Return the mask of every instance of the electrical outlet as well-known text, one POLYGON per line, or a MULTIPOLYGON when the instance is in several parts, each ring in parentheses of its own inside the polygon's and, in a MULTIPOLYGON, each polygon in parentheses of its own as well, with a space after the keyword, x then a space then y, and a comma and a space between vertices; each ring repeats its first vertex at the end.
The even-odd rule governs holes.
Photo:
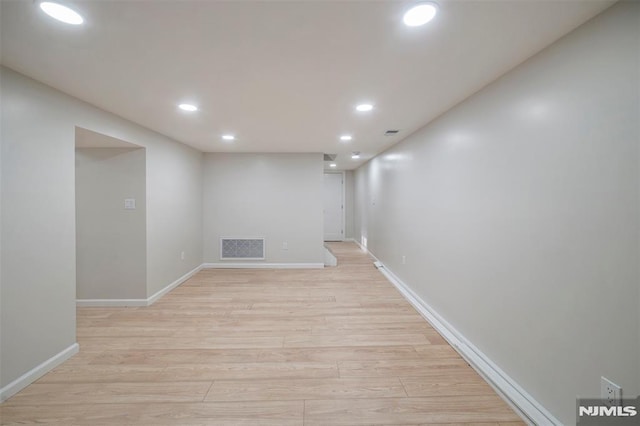
POLYGON ((288 242, 283 242, 282 245, 282 250, 288 250, 288 242))
POLYGON ((403 255, 402 258, 402 263, 403 265, 406 264, 406 256, 403 255))
POLYGON ((617 406, 621 406, 622 388, 604 377, 601 377, 601 397, 604 401, 606 406, 611 407, 617 406))
POLYGON ((185 253, 183 250, 181 253, 181 260, 185 260, 185 253))

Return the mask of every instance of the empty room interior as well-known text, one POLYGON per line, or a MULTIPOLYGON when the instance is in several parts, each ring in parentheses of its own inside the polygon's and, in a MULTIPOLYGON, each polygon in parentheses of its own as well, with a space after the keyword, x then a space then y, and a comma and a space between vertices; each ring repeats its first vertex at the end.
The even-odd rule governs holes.
POLYGON ((640 418, 640 215, 640 1, 567 0, 191 1, 0 0, 0 424, 72 425, 477 425, 493 426, 582 424, 606 413, 640 418))

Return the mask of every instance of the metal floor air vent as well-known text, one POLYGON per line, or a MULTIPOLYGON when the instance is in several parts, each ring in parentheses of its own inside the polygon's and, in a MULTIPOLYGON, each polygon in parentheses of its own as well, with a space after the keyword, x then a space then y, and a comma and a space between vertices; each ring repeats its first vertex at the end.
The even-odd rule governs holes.
POLYGON ((220 240, 220 259, 223 260, 233 259, 256 260, 263 260, 265 257, 265 249, 264 238, 240 238, 222 237, 220 240))

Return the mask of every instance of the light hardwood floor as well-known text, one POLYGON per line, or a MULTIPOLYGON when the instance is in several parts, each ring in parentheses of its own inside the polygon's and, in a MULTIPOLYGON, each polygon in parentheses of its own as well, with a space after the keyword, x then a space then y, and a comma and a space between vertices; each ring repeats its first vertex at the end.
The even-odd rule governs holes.
POLYGON ((1 425, 32 423, 56 425, 200 425, 245 424, 292 425, 394 425, 407 424, 522 425, 520 419, 407 302, 373 266, 371 259, 351 243, 333 243, 331 247, 339 260, 339 266, 322 270, 204 270, 148 308, 80 308, 77 317, 80 353, 0 406, 1 425))

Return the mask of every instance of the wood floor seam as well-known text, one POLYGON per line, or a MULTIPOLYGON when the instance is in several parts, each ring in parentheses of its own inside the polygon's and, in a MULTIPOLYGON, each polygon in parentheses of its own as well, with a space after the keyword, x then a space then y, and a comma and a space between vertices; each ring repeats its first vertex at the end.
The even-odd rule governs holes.
POLYGON ((402 378, 398 378, 399 381, 403 388, 404 392, 407 398, 408 396, 409 398, 409 393, 407 391, 406 386, 405 386, 403 381, 402 378))
POLYGON ((205 402, 206 401, 210 391, 211 391, 211 389, 215 383, 215 379, 214 381, 211 381, 211 383, 209 387, 203 397, 201 402, 205 402))
POLYGON ((284 425, 442 424, 523 425, 519 417, 373 266, 371 258, 352 243, 329 243, 338 260, 338 266, 315 270, 252 270, 230 269, 202 270, 149 307, 77 308, 77 339, 80 346, 79 353, 0 405, 2 425, 40 423, 52 425, 154 425, 253 424, 284 425))

